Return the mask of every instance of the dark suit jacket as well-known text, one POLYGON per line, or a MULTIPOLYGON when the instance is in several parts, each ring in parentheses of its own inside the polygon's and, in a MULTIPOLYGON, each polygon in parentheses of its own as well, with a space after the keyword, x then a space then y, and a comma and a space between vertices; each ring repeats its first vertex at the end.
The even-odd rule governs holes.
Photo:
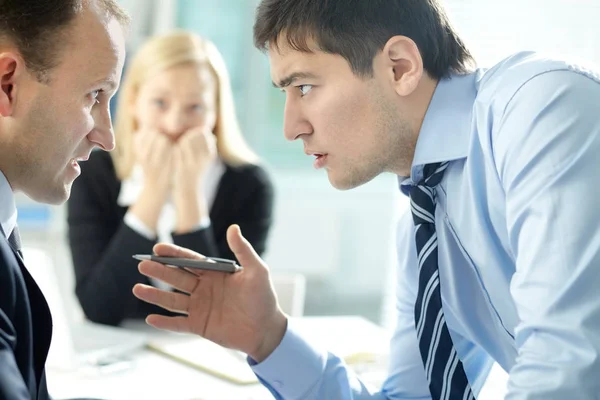
POLYGON ((22 261, 11 249, 3 233, 1 233, 0 240, 0 399, 21 400, 49 400, 44 371, 46 358, 48 353, 52 334, 52 321, 50 311, 43 295, 36 283, 26 269, 22 261))
MULTIPOLYGON (((151 313, 169 314, 163 310, 139 300, 132 295, 132 287, 137 283, 150 284, 148 279, 140 274, 137 269, 138 262, 132 258, 132 254, 150 254, 155 241, 140 235, 123 222, 127 208, 119 206, 117 202, 121 184, 116 175, 112 159, 109 153, 98 151, 93 152, 89 160, 82 164, 82 174, 74 183, 68 205, 68 239, 70 244, 75 272, 77 296, 87 317, 94 322, 116 325, 126 318, 144 318, 151 313)), ((226 230, 233 223, 240 225, 242 232, 259 254, 264 253, 268 232, 272 222, 273 190, 269 177, 261 167, 254 165, 236 167, 227 166, 218 186, 213 205, 210 211, 211 227, 182 235, 173 235, 174 243, 208 256, 235 259, 226 242, 226 230)))

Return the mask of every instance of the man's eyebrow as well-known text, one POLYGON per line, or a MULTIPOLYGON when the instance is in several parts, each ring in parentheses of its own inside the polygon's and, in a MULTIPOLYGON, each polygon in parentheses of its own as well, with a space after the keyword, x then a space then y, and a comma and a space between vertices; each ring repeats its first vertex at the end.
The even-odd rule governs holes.
POLYGON ((277 83, 273 82, 273 86, 276 88, 284 88, 292 84, 295 80, 302 79, 315 79, 316 77, 314 74, 306 72, 295 72, 282 79, 277 83))
POLYGON ((100 86, 104 87, 109 91, 113 91, 117 88, 118 84, 113 78, 105 78, 97 81, 93 84, 93 87, 98 87, 100 86))

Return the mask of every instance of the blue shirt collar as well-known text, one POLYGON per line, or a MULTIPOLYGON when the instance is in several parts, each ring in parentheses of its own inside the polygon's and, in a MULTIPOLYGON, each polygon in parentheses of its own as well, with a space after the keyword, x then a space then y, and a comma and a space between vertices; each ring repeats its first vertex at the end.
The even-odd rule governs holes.
POLYGON ((471 73, 464 75, 456 75, 440 80, 435 90, 427 111, 418 137, 411 169, 411 177, 399 177, 399 182, 402 190, 406 195, 409 187, 421 179, 424 165, 437 162, 456 160, 467 157, 472 130, 472 119, 473 107, 477 93, 476 82, 477 73, 471 73))

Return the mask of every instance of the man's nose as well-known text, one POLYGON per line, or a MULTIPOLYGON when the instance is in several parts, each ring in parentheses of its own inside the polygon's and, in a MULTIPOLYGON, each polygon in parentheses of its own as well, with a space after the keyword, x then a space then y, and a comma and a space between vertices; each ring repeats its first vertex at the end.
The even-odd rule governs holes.
POLYGON ((94 119, 94 126, 92 130, 88 135, 88 140, 103 150, 108 151, 112 151, 115 147, 115 139, 110 112, 110 111, 107 106, 105 109, 98 109, 94 119))
POLYGON ((296 140, 302 136, 312 134, 313 130, 311 125, 293 100, 286 100, 286 103, 284 113, 284 136, 287 140, 292 141, 296 140))

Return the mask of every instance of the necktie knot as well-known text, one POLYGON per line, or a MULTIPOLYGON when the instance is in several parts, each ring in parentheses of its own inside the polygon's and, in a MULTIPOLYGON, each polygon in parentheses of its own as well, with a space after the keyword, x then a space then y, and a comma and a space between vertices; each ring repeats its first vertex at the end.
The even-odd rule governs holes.
POLYGON ((445 171, 448 165, 448 162, 442 162, 438 163, 429 164, 425 165, 423 169, 423 177, 417 186, 425 186, 431 188, 435 188, 441 181, 443 177, 445 171))
POLYGON ((426 223, 433 224, 435 212, 436 198, 435 188, 441 182, 444 173, 448 165, 448 162, 428 164, 423 168, 423 178, 415 185, 410 190, 410 198, 414 224, 418 226, 426 223))

